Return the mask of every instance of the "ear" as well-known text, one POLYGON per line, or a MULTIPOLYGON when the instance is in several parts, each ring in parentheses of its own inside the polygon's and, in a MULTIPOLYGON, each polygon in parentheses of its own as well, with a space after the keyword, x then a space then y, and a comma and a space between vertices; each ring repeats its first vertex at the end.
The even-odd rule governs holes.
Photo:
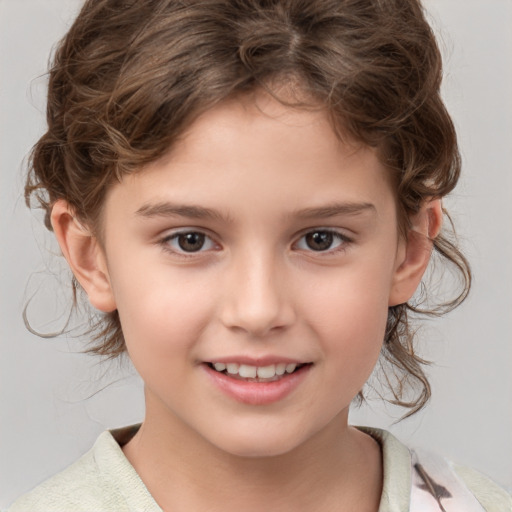
POLYGON ((415 292, 429 263, 433 242, 441 230, 443 215, 441 199, 434 199, 426 202, 411 220, 412 225, 407 235, 407 239, 401 241, 397 255, 397 264, 394 275, 388 305, 393 306, 407 302, 415 292))
POLYGON ((62 252, 68 263, 74 275, 87 294, 90 302, 94 307, 104 312, 110 312, 115 310, 116 306, 109 278, 105 255, 96 237, 77 220, 69 204, 63 200, 57 200, 53 206, 51 216, 51 223, 62 252))

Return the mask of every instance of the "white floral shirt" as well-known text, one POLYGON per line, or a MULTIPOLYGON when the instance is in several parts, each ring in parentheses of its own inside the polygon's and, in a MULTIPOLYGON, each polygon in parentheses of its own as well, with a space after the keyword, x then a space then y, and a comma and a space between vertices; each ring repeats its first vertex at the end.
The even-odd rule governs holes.
MULTIPOLYGON (((425 453, 409 449, 388 432, 377 429, 358 427, 378 441, 381 446, 383 455, 383 488, 379 512, 512 512, 512 497, 486 477, 466 468, 459 468, 441 458, 425 453)), ((7 512, 162 512, 136 472, 124 455, 121 448, 137 431, 138 425, 101 434, 92 449, 73 464, 16 501, 7 512)))

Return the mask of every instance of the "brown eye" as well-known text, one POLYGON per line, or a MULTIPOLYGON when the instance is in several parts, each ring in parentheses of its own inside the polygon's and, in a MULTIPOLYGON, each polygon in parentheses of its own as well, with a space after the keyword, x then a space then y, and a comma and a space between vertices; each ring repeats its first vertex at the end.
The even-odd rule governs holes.
POLYGON ((207 234, 196 231, 184 231, 176 232, 165 237, 159 242, 163 247, 166 250, 174 254, 183 256, 187 254, 201 253, 219 248, 216 244, 207 234))
POLYGON ((345 249, 353 241, 345 235, 333 229, 316 229, 305 234, 299 239, 295 245, 296 248, 305 251, 332 253, 345 249))
POLYGON ((203 247, 205 243, 205 235, 201 233, 193 232, 183 233, 176 236, 179 248, 186 252, 195 252, 200 251, 203 247))
POLYGON ((333 243, 335 235, 333 232, 327 231, 315 231, 305 235, 305 241, 308 248, 314 251, 324 251, 330 249, 333 243))

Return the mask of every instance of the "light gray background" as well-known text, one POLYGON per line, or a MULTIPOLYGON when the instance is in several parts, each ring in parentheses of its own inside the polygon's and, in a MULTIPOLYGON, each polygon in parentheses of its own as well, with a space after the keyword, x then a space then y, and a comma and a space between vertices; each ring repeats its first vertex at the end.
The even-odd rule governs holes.
MULTIPOLYGON (((441 40, 446 60, 445 97, 458 128, 464 161, 464 179, 447 205, 452 209, 464 247, 472 262, 475 277, 473 293, 465 305, 445 319, 429 322, 420 337, 425 354, 437 361, 430 371, 434 396, 428 408, 414 418, 390 427, 400 413, 375 401, 352 414, 352 422, 388 427, 405 441, 428 447, 481 470, 512 489, 512 369, 512 54, 512 0, 429 0, 425 1, 441 40)), ((99 365, 96 359, 79 354, 81 343, 64 339, 42 340, 27 332, 20 317, 23 306, 35 292, 29 311, 36 327, 48 331, 59 328, 69 295, 65 285, 67 279, 50 236, 45 235, 40 215, 26 211, 22 197, 22 160, 44 128, 44 71, 51 46, 65 30, 79 3, 75 0, 0 0, 0 205, 1 211, 0 284, 0 508, 86 451, 103 429, 139 421, 144 413, 140 381, 128 370, 120 371, 116 365, 99 365)))

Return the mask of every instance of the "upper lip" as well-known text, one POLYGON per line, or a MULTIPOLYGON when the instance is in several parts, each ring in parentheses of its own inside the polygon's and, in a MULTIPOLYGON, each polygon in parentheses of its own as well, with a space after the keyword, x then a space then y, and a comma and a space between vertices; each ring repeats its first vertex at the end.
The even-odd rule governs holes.
POLYGON ((307 363, 307 361, 302 361, 295 358, 276 356, 250 357, 241 355, 239 356, 234 356, 218 357, 204 361, 205 362, 213 364, 218 363, 235 363, 258 367, 262 367, 279 364, 296 364, 298 365, 307 363))

